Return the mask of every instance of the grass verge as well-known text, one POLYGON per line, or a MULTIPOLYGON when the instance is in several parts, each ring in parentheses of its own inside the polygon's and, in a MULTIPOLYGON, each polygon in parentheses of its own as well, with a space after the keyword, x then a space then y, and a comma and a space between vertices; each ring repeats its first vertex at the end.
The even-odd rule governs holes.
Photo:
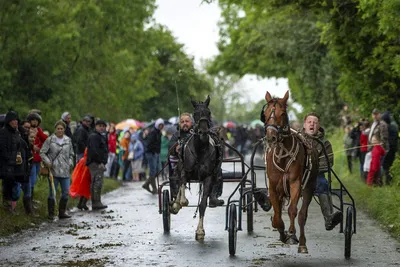
POLYGON ((348 171, 346 156, 343 150, 343 132, 338 131, 328 138, 331 142, 335 153, 335 157, 334 170, 345 186, 353 197, 355 201, 356 208, 361 209, 379 222, 382 226, 382 227, 390 232, 393 237, 400 241, 400 159, 398 156, 392 167, 391 171, 393 175, 393 184, 389 186, 377 187, 369 187, 361 180, 360 173, 360 165, 358 159, 353 161, 353 174, 348 171))
MULTIPOLYGON (((49 189, 47 178, 39 176, 37 183, 35 187, 34 195, 34 199, 40 202, 37 206, 36 212, 39 216, 38 218, 34 218, 26 215, 24 211, 22 200, 23 196, 22 189, 21 192, 20 198, 17 203, 17 209, 16 207, 17 214, 12 215, 7 211, 0 207, 0 237, 5 237, 15 233, 21 232, 23 230, 38 226, 41 223, 47 220, 47 200, 49 189)), ((102 192, 103 194, 114 190, 120 187, 120 182, 114 179, 106 178, 105 177, 102 192)), ((79 199, 75 199, 69 198, 68 207, 71 208, 77 205, 79 199)), ((58 188, 57 195, 58 197, 60 194, 60 188, 58 188)), ((2 194, 0 191, 0 196, 2 200, 2 194)))

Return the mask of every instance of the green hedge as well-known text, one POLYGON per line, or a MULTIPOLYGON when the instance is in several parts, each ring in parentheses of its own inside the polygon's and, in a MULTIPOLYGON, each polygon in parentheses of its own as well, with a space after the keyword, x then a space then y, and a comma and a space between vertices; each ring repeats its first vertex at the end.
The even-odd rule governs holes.
MULTIPOLYGON (((335 155, 335 159, 334 170, 355 200, 356 208, 361 209, 375 219, 397 239, 400 240, 400 158, 398 155, 391 169, 393 177, 393 182, 391 186, 375 187, 369 187, 361 180, 359 170, 359 161, 353 161, 353 174, 349 173, 345 156, 345 152, 343 150, 343 131, 339 131, 327 138, 331 141, 335 155)), ((385 181, 384 176, 382 181, 385 181)))

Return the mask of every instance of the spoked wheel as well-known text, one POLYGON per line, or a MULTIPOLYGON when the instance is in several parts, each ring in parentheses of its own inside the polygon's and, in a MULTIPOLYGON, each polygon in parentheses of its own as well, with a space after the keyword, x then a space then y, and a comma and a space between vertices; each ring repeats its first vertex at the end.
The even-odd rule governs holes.
POLYGON ((344 234, 345 236, 345 258, 348 259, 350 258, 351 254, 351 240, 353 232, 353 226, 352 228, 353 220, 353 208, 354 207, 350 206, 347 208, 346 217, 346 222, 344 234))
POLYGON ((234 256, 236 251, 237 235, 237 214, 236 205, 234 204, 230 204, 229 211, 229 226, 228 230, 229 244, 229 254, 233 256, 233 254, 234 256))
POLYGON ((165 189, 167 190, 163 190, 162 207, 162 213, 163 223, 164 233, 169 233, 170 231, 171 214, 170 213, 170 205, 169 190, 165 189))
POLYGON ((248 193, 246 196, 246 204, 247 222, 247 229, 248 233, 252 233, 253 231, 253 202, 252 204, 253 199, 253 195, 252 193, 248 193))

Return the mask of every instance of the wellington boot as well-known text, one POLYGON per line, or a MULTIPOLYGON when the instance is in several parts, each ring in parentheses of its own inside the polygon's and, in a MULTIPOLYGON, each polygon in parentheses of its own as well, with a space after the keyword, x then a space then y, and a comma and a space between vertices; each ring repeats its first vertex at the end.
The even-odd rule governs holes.
POLYGON ((150 190, 150 182, 148 178, 142 186, 142 188, 146 190, 151 193, 153 192, 150 190))
POLYGON ((338 224, 343 221, 343 214, 339 211, 333 213, 333 207, 331 198, 332 197, 327 194, 320 194, 318 197, 320 202, 321 210, 323 214, 325 221, 325 226, 326 230, 330 231, 331 230, 338 224))
POLYGON ((71 218, 71 217, 67 212, 67 207, 68 199, 60 199, 59 206, 59 213, 58 215, 59 219, 64 219, 71 218))
POLYGON ((31 216, 34 217, 38 217, 40 216, 36 215, 32 206, 32 202, 31 197, 24 197, 23 199, 23 203, 25 211, 26 214, 31 216))
POLYGON ((84 197, 80 197, 80 200, 77 206, 78 209, 83 210, 89 210, 89 207, 87 205, 87 199, 84 197))
POLYGON ((224 204, 224 200, 221 200, 217 198, 218 185, 214 185, 212 189, 212 191, 209 198, 209 205, 207 205, 211 208, 217 207, 218 206, 222 206, 224 204))
POLYGON ((54 219, 54 214, 55 204, 55 200, 50 198, 48 198, 48 219, 51 221, 55 220, 54 219))

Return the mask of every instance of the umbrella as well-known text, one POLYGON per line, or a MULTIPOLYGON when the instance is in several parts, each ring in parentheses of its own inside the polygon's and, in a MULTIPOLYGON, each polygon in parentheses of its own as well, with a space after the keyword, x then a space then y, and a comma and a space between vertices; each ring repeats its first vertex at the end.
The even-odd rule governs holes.
POLYGON ((258 126, 264 126, 264 123, 260 120, 254 120, 250 123, 249 127, 252 128, 256 128, 258 126))
POLYGON ((171 124, 175 124, 179 123, 179 117, 175 116, 176 117, 172 117, 167 121, 170 122, 171 124))
POLYGON ((236 128, 236 124, 234 122, 230 121, 225 121, 223 124, 224 127, 227 128, 236 128))
MULTIPOLYGON (((150 121, 152 122, 146 123, 143 127, 143 128, 147 128, 154 127, 155 125, 155 121, 150 121)), ((164 120, 164 126, 171 125, 172 123, 167 120, 164 120)))
POLYGON ((135 129, 141 128, 145 125, 141 122, 133 119, 127 119, 123 121, 118 123, 116 126, 116 129, 119 130, 123 130, 127 128, 129 129, 131 127, 135 129))

